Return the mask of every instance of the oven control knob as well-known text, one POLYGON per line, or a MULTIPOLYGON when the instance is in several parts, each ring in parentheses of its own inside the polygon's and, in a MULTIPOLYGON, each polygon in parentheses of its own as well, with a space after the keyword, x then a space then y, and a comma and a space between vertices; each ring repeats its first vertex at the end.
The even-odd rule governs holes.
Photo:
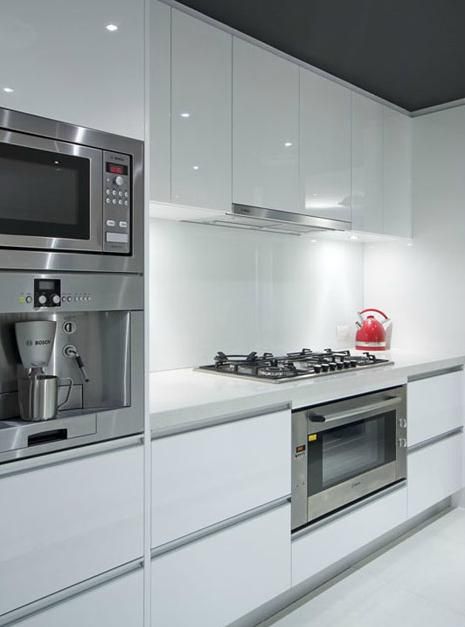
POLYGON ((43 294, 42 294, 38 297, 38 301, 40 305, 45 305, 47 301, 47 297, 43 294))
POLYGON ((53 294, 51 299, 54 304, 57 305, 61 302, 60 296, 56 294, 53 294))
POLYGON ((407 426, 407 419, 403 418, 399 418, 398 423, 401 428, 406 428, 407 426))
POLYGON ((398 444, 400 448, 406 448, 407 446, 407 439, 405 438, 399 438, 398 440, 398 444))
POLYGON ((114 183, 118 186, 122 186, 124 182, 124 178, 121 176, 116 176, 114 180, 114 183))

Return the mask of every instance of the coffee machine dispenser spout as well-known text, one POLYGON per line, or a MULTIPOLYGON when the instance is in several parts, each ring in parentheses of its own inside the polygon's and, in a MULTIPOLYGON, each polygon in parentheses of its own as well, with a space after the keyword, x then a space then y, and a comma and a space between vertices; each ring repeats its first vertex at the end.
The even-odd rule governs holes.
POLYGON ((80 371, 82 377, 85 383, 90 381, 88 376, 86 368, 80 355, 75 345, 66 345, 63 350, 63 354, 68 358, 75 359, 80 371))

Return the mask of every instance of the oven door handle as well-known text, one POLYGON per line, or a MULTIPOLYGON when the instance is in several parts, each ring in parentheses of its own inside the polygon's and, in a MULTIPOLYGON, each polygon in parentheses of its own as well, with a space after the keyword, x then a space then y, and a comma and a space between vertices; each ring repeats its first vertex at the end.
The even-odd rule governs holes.
POLYGON ((393 408, 402 403, 403 398, 399 396, 395 396, 378 402, 357 407, 352 410, 325 415, 310 411, 308 414, 308 418, 310 422, 320 423, 330 423, 342 421, 345 422, 349 422, 354 419, 363 419, 382 410, 393 408))

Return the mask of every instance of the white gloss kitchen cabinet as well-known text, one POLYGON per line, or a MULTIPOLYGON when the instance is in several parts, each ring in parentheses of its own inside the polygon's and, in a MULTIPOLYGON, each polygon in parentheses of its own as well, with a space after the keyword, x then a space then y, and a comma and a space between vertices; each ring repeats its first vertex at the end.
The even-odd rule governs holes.
POLYGON ((18 1, 2 3, 2 17, 0 27, 0 57, 2 61, 0 84, 0 106, 139 139, 144 139, 144 0, 98 0, 82 0, 78 2, 49 0, 37 2, 18 1), (117 26, 115 30, 107 30, 108 25, 117 26))
POLYGON ((290 439, 290 411, 284 410, 153 440, 152 445, 152 546, 156 547, 290 494, 291 486, 289 451, 291 446, 290 439))
POLYGON ((278 410, 162 437, 156 437, 152 443, 152 624, 179 627, 198 625, 215 627, 228 624, 288 589, 291 584, 290 506, 289 499, 291 488, 290 448, 291 415, 289 410, 278 410), (182 603, 172 602, 179 594, 182 589, 182 603))
POLYGON ((383 161, 383 234, 405 237, 412 237, 412 231, 412 119, 407 115, 383 105, 383 161))
POLYGON ((352 93, 352 229, 360 231, 367 231, 377 233, 383 233, 383 209, 384 161, 383 153, 384 147, 383 137, 384 133, 383 106, 369 98, 360 94, 352 93))
POLYGON ((152 627, 166 626, 175 627, 214 627, 225 626, 290 588, 291 581, 290 528, 290 504, 283 504, 275 509, 255 515, 155 557, 152 561, 152 627))
POLYGON ((300 181, 302 198, 300 202, 304 209, 304 213, 317 217, 351 222, 351 93, 349 89, 303 68, 300 68, 300 181))
POLYGON ((299 182, 299 66, 262 48, 235 37, 233 43, 233 203, 296 212, 300 205, 299 182))
POLYGON ((411 165, 411 120, 408 115, 394 110, 360 94, 352 93, 352 226, 353 230, 404 237, 411 237, 412 231, 411 165))
POLYGON ((411 518, 438 502, 461 490, 465 485, 463 472, 464 456, 464 370, 458 370, 424 378, 408 383, 408 473, 408 513, 411 518))
POLYGON ((13 623, 14 627, 137 627, 143 627, 143 571, 141 567, 135 571, 118 577, 59 602, 13 623))
POLYGON ((154 1, 151 5, 152 19, 152 51, 151 100, 150 117, 152 125, 151 137, 152 155, 151 180, 151 200, 225 211, 230 209, 231 203, 231 80, 232 36, 225 32, 187 14, 154 1))
POLYGON ((14 507, 3 506, 0 521, 1 550, 0 555, 0 616, 15 609, 126 563, 141 558, 143 554, 143 446, 139 444, 132 445, 99 453, 100 448, 87 447, 80 457, 68 458, 69 451, 50 454, 42 460, 25 460, 2 466, 0 478, 0 504, 15 503, 14 507))

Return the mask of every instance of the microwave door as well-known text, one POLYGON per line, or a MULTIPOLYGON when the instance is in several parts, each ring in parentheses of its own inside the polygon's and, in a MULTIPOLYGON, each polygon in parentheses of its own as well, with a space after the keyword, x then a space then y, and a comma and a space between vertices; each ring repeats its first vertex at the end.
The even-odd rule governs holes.
POLYGON ((102 252, 102 221, 103 209, 102 186, 102 151, 84 146, 8 131, 0 131, 0 181, 2 192, 0 199, 0 247, 58 251, 102 252))

